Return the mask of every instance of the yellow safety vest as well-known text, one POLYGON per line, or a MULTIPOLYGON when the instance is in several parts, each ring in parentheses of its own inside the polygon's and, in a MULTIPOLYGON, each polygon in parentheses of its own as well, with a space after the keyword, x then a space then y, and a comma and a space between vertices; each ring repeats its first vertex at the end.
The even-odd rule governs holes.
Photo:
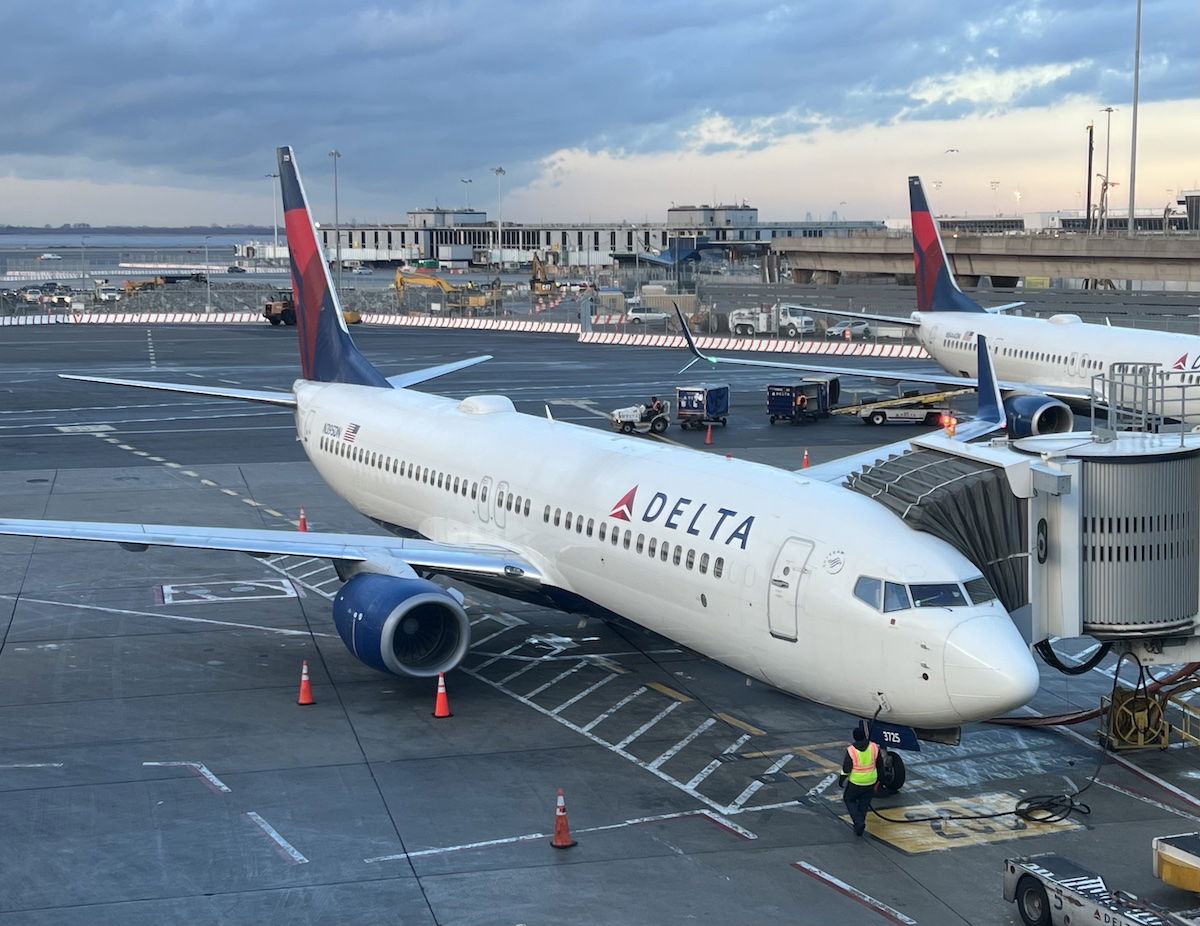
POLYGON ((860 752, 852 746, 846 747, 852 763, 852 769, 849 775, 849 781, 855 785, 868 786, 875 784, 878 776, 875 767, 879 751, 877 743, 871 742, 866 750, 860 752))

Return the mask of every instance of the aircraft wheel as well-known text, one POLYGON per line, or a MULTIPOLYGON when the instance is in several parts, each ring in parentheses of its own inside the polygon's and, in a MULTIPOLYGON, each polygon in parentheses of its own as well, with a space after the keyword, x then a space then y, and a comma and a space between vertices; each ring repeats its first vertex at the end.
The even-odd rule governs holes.
POLYGON ((656 434, 661 434, 667 430, 668 422, 664 417, 658 417, 653 420, 650 425, 650 430, 656 434))
POLYGON ((881 792, 885 794, 893 794, 901 790, 906 780, 906 768, 902 759, 898 753, 889 751, 885 755, 879 778, 881 792))
POLYGON ((876 410, 871 413, 868 419, 869 423, 876 426, 883 425, 887 419, 886 413, 880 410, 876 410))
POLYGON ((1047 894, 1041 882, 1031 875, 1024 875, 1019 879, 1016 892, 1016 903, 1022 922, 1028 926, 1048 926, 1051 922, 1050 907, 1047 894))
POLYGON ((621 433, 625 434, 629 434, 633 432, 634 428, 633 424, 630 422, 621 422, 620 429, 621 433))

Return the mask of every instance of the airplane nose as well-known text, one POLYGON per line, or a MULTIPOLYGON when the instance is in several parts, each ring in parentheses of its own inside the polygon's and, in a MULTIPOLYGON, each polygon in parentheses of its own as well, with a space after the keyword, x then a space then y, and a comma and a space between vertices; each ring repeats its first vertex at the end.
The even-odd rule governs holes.
POLYGON ((966 723, 985 720, 1027 703, 1038 692, 1039 674, 1029 649, 1006 614, 992 614, 969 619, 956 626, 948 636, 944 653, 944 673, 948 697, 953 708, 966 723))

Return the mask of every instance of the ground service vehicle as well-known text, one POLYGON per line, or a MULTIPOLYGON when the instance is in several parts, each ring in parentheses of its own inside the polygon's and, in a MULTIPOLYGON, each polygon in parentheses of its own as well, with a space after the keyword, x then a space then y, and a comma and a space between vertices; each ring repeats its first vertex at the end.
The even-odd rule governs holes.
POLYGON ((627 308, 626 317, 629 322, 633 324, 644 324, 652 322, 664 322, 668 317, 667 313, 649 306, 635 305, 631 305, 627 308))
MULTIPOLYGON (((269 321, 272 326, 294 326, 296 322, 296 315, 292 298, 292 289, 279 289, 273 291, 268 297, 264 304, 262 315, 269 321)), ((355 310, 343 310, 343 316, 347 324, 355 324, 361 322, 361 315, 355 310)))
POLYGON ((766 309, 738 309, 730 312, 728 319, 730 331, 737 336, 751 336, 759 334, 774 334, 791 338, 810 336, 816 333, 816 321, 809 313, 817 310, 805 306, 790 304, 777 303, 766 309))
POLYGON ((728 384, 705 384, 701 385, 677 387, 677 416, 683 429, 699 429, 712 424, 726 425, 729 406, 730 388, 728 384))
POLYGON ((610 415, 610 420, 614 428, 626 434, 635 432, 642 433, 649 431, 655 434, 661 434, 668 429, 670 418, 670 403, 662 403, 661 409, 656 412, 645 405, 637 405, 614 410, 610 415))
POLYGON ((767 409, 771 425, 778 421, 790 421, 793 425, 830 417, 831 397, 830 381, 824 378, 811 378, 795 384, 777 385, 767 385, 767 409))

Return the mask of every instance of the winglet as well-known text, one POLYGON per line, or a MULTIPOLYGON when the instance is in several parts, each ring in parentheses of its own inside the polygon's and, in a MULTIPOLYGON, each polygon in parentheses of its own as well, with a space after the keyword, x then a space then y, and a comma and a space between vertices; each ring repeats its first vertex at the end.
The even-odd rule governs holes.
POLYGON ((693 359, 679 372, 681 373, 687 370, 699 360, 714 362, 712 358, 708 357, 700 352, 691 333, 684 316, 677 303, 673 303, 683 336, 690 351, 694 355, 693 359))
POLYGON ((1006 416, 999 389, 995 376, 985 336, 981 334, 977 335, 978 381, 978 419, 990 422, 1002 430, 1006 425, 1006 416))

